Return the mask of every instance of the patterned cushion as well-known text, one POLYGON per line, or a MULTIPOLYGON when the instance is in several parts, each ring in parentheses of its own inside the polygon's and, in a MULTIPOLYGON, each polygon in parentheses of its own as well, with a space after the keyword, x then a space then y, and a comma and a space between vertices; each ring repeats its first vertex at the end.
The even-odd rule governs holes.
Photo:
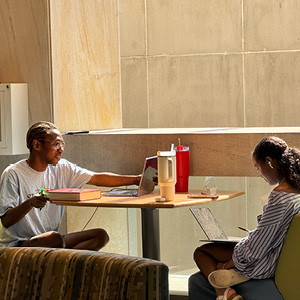
POLYGON ((0 299, 30 300, 37 299, 41 300, 78 299, 124 300, 161 299, 168 300, 168 268, 165 264, 153 260, 122 255, 81 250, 38 248, 8 248, 0 248, 0 299))

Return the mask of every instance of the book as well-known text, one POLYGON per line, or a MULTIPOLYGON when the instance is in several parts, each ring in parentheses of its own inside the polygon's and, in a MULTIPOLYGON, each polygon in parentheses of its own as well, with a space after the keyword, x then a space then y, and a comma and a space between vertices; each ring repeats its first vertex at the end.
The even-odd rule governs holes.
POLYGON ((61 188, 59 189, 49 190, 45 190, 44 195, 51 200, 64 200, 76 201, 91 200, 100 199, 101 197, 101 191, 100 189, 78 188, 61 188))

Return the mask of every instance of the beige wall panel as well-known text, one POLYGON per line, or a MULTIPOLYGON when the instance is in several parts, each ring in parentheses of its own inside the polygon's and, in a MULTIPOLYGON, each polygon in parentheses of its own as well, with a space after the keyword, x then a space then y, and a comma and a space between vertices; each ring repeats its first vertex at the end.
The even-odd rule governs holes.
POLYGON ((245 91, 246 99, 246 126, 300 126, 300 121, 299 116, 296 112, 300 111, 300 52, 289 52, 285 53, 246 54, 245 58, 245 91))
POLYGON ((120 94, 119 53, 118 24, 118 1, 90 0, 88 4, 84 1, 69 1, 51 0, 51 21, 53 78, 54 112, 54 122, 63 130, 71 130, 109 128, 116 128, 121 127, 120 94))
POLYGON ((1 37, 0 56, 0 82, 24 82, 28 83, 29 102, 29 122, 32 123, 41 120, 51 120, 51 114, 50 78, 49 61, 49 46, 47 1, 33 0, 22 1, 16 0, 0 0, 0 33, 1 37))
POLYGON ((121 59, 121 70, 122 78, 121 76, 122 96, 122 112, 123 128, 143 128, 148 127, 148 112, 147 89, 147 72, 146 59, 137 59, 134 58, 130 59, 121 59))
POLYGON ((300 49, 300 2, 296 0, 276 1, 254 0, 244 2, 245 39, 245 51, 262 50, 282 50, 287 49, 289 50, 300 49))
POLYGON ((299 129, 294 133, 284 132, 279 133, 276 129, 267 131, 263 129, 247 133, 235 132, 229 129, 226 134, 226 129, 221 132, 217 130, 209 129, 202 131, 191 133, 171 133, 167 134, 153 133, 141 133, 132 134, 129 129, 117 134, 95 134, 64 136, 67 145, 64 156, 71 161, 94 171, 109 171, 124 174, 139 174, 141 173, 145 157, 156 155, 157 151, 162 150, 169 150, 172 143, 176 145, 179 137, 182 143, 190 147, 190 176, 252 176, 257 177, 259 175, 252 162, 251 155, 252 151, 259 141, 264 137, 272 135, 276 135, 282 138, 291 146, 295 146, 300 148, 299 129))
POLYGON ((243 126, 243 105, 242 82, 242 55, 208 55, 206 56, 172 57, 164 57, 149 59, 149 91, 150 113, 150 127, 207 127, 230 126, 243 126))
POLYGON ((146 54, 146 47, 145 12, 145 0, 119 0, 119 8, 120 30, 120 48, 121 56, 144 55, 146 54))
POLYGON ((242 47, 242 11, 241 0, 215 0, 207 1, 191 0, 187 1, 183 0, 174 0, 172 1, 147 1, 148 47, 150 55, 159 54, 181 54, 205 52, 224 52, 241 51, 242 47))

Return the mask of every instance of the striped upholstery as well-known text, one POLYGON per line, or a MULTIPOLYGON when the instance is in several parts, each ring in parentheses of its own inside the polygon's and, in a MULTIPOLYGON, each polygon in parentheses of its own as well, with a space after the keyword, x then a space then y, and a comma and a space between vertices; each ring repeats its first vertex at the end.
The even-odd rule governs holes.
POLYGON ((96 299, 107 300, 151 300, 168 300, 168 268, 165 264, 153 260, 122 255, 81 250, 36 248, 8 248, 0 248, 0 299, 32 300, 87 299, 92 300, 96 299))

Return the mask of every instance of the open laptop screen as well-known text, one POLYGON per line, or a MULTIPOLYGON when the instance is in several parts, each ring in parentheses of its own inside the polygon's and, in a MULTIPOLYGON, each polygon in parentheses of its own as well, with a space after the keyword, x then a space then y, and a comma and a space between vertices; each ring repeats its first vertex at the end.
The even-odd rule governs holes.
POLYGON ((116 196, 120 197, 125 196, 123 197, 135 196, 139 196, 153 192, 154 189, 157 182, 157 156, 153 156, 145 159, 142 175, 139 185, 138 189, 131 189, 115 188, 108 192, 103 193, 102 195, 105 196, 116 196))
POLYGON ((190 208, 190 210, 194 216, 198 223, 209 240, 223 239, 227 239, 227 237, 225 233, 215 218, 212 214, 209 208, 203 207, 201 208, 190 208))
POLYGON ((157 156, 153 156, 153 157, 146 158, 142 176, 141 181, 139 185, 138 192, 138 196, 145 194, 151 193, 154 189, 158 179, 157 168, 157 156))
MULTIPOLYGON (((199 208, 190 208, 190 210, 200 226, 207 237, 208 241, 218 242, 235 243, 239 242, 242 238, 241 237, 237 237, 227 236, 215 218, 211 212, 209 208, 203 207, 199 208)), ((200 240, 203 241, 205 240, 200 240)))

